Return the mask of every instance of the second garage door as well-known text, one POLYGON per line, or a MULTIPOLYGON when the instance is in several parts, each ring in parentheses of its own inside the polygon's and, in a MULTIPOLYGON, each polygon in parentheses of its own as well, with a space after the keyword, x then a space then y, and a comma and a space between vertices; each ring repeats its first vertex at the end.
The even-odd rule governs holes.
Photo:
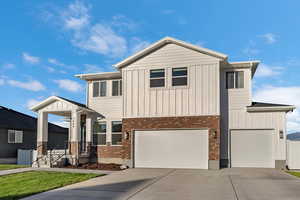
POLYGON ((275 163, 273 153, 273 138, 274 130, 231 130, 231 167, 246 167, 269 168, 275 168, 275 163))
POLYGON ((208 130, 161 130, 157 131, 135 131, 134 150, 134 159, 135 167, 148 168, 185 168, 204 169, 208 169, 208 130))

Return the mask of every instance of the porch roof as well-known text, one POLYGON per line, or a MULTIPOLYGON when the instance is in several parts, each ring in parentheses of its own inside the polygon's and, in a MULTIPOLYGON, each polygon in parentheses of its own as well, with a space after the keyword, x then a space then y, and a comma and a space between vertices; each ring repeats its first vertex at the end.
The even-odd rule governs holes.
POLYGON ((37 112, 41 109, 57 101, 60 101, 69 105, 75 106, 78 109, 84 110, 90 112, 96 112, 90 109, 85 105, 81 103, 61 97, 57 96, 52 96, 42 101, 30 108, 31 111, 37 112))

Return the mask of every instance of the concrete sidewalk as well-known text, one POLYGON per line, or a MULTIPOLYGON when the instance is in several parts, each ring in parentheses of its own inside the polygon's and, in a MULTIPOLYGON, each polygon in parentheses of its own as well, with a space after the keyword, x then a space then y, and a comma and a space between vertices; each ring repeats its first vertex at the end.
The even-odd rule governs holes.
POLYGON ((110 174, 116 172, 116 171, 98 170, 79 169, 63 168, 32 168, 28 167, 30 168, 21 168, 8 170, 4 170, 0 171, 0 176, 12 174, 25 172, 32 171, 48 171, 59 172, 76 173, 86 173, 103 174, 110 174))
POLYGON ((1 170, 0 172, 0 176, 12 174, 25 172, 30 171, 34 170, 32 169, 34 168, 19 168, 17 169, 5 170, 1 170))

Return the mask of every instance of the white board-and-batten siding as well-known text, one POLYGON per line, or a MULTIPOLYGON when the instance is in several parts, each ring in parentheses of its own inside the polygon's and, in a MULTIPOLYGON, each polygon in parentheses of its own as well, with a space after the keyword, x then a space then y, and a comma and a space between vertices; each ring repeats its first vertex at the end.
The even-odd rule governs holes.
POLYGON ((123 118, 146 117, 190 116, 220 115, 220 85, 219 60, 213 57, 173 44, 168 44, 154 52, 143 58, 122 69, 123 87, 123 118), (177 67, 188 67, 188 86, 172 87, 172 68, 177 67), (150 69, 165 69, 165 87, 161 88, 150 88, 150 69))

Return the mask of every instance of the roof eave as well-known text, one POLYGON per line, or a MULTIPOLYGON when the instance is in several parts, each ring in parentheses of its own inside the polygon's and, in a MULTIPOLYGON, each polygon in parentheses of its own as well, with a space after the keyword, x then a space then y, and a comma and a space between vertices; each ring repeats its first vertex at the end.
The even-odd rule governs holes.
POLYGON ((275 111, 279 112, 280 111, 289 112, 294 110, 297 108, 294 106, 284 106, 268 107, 253 107, 249 106, 248 108, 247 106, 247 111, 250 112, 270 112, 275 111))
POLYGON ((166 44, 173 43, 202 53, 212 56, 216 57, 222 60, 227 60, 228 56, 224 54, 208 49, 191 44, 187 43, 183 41, 179 40, 170 37, 166 37, 154 43, 148 47, 140 51, 129 57, 118 63, 113 65, 115 67, 118 69, 119 69, 133 62, 157 49, 166 44))

